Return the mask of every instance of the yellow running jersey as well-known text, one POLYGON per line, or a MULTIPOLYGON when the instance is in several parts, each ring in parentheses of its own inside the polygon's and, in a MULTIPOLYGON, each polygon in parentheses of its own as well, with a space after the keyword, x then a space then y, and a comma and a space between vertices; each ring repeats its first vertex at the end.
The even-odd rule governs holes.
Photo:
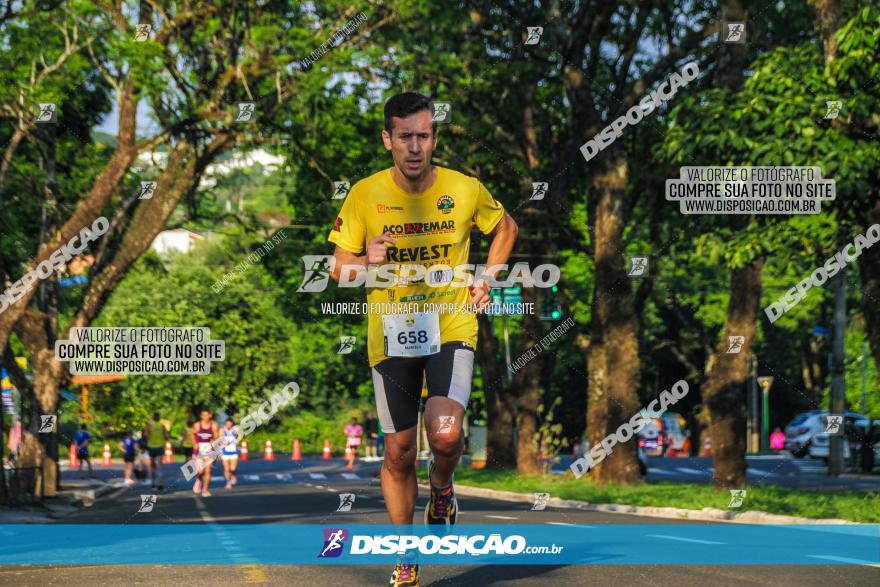
MULTIPOLYGON (((368 354, 371 367, 386 359, 382 317, 391 304, 437 304, 462 306, 470 302, 469 287, 452 286, 451 268, 468 263, 471 229, 476 226, 483 234, 490 234, 504 215, 504 209, 477 179, 449 169, 436 166, 437 176, 434 186, 419 194, 408 194, 393 181, 390 167, 356 183, 350 191, 328 237, 329 241, 354 254, 365 254, 367 241, 389 231, 397 246, 389 245, 385 263, 394 265, 399 278, 396 285, 386 288, 367 287, 368 317, 368 354), (423 265, 426 271, 424 280, 406 279, 415 273, 406 266, 423 265), (443 269, 432 272, 430 266, 443 265, 443 269)), ((478 324, 474 313, 447 312, 439 314, 440 344, 457 341, 464 342, 476 348, 478 324)))

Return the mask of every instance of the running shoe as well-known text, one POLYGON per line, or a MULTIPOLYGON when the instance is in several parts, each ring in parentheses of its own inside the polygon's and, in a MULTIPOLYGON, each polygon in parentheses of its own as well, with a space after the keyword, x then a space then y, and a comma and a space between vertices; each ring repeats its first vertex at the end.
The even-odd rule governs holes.
POLYGON ((401 558, 397 563, 393 571, 388 584, 392 587, 420 587, 419 578, 419 565, 413 562, 409 562, 401 558))
POLYGON ((201 493, 202 498, 203 497, 210 497, 212 494, 207 490, 206 490, 201 493))
POLYGON ((231 483, 232 485, 236 485, 237 483, 237 478, 235 474, 231 475, 231 483))
POLYGON ((456 523, 458 511, 457 501, 455 495, 452 480, 450 478, 450 484, 447 488, 441 489, 436 489, 431 482, 431 475, 434 469, 434 459, 430 458, 428 464, 430 492, 428 503, 425 508, 425 522, 426 526, 441 525, 448 529, 456 523))
POLYGON ((228 481, 225 486, 225 490, 226 488, 227 490, 232 488, 232 484, 231 481, 228 481))
POLYGON ((201 492, 201 480, 197 479, 193 487, 193 492, 197 494, 201 492))

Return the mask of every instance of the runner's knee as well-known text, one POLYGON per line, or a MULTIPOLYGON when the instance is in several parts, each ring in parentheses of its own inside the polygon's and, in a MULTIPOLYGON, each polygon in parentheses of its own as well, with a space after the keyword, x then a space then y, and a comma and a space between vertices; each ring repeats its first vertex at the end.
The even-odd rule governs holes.
POLYGON ((449 458, 457 456, 462 451, 462 438, 460 429, 454 429, 448 432, 436 433, 429 436, 429 444, 434 455, 449 458))
POLYGON ((385 456, 385 467, 393 474, 405 474, 414 469, 415 465, 416 448, 414 444, 401 446, 390 446, 386 447, 385 456))

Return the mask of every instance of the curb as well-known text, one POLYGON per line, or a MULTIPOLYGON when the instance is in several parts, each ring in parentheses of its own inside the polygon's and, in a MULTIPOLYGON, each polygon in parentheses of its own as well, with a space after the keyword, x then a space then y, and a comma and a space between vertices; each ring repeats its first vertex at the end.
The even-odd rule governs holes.
MULTIPOLYGON (((705 508, 698 510, 668 507, 623 505, 619 504, 593 504, 585 501, 550 498, 547 502, 548 506, 564 507, 588 511, 636 515, 651 517, 756 524, 808 524, 813 525, 836 524, 858 525, 862 523, 839 519, 814 519, 752 511, 740 513, 714 508, 705 508)), ((533 504, 534 500, 532 495, 465 485, 455 484, 455 492, 460 495, 489 498, 512 502, 533 504)), ((428 484, 419 483, 419 488, 430 489, 428 484)))

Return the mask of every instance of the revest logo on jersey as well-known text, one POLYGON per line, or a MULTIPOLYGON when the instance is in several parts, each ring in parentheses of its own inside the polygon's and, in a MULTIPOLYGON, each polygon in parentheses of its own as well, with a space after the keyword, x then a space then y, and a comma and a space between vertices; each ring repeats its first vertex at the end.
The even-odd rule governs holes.
POLYGON ((333 230, 339 232, 343 223, 342 218, 337 216, 337 217, 333 225, 332 231, 333 230))
POLYGON ((447 214, 451 213, 454 206, 454 201, 450 195, 444 195, 439 198, 437 203, 437 207, 442 213, 447 214))

